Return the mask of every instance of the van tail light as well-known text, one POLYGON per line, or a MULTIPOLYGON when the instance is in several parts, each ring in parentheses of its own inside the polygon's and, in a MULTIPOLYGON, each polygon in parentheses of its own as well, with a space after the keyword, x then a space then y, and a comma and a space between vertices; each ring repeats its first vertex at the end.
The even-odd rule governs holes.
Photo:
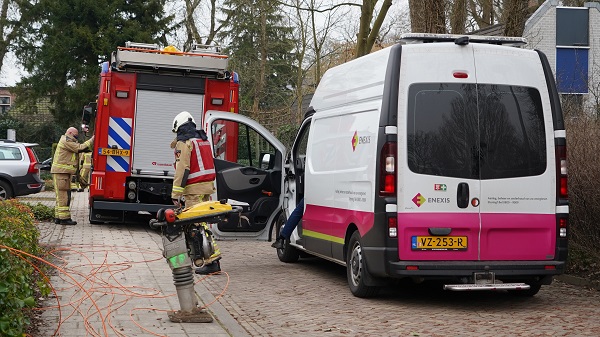
POLYGON ((392 238, 396 238, 398 236, 397 221, 397 217, 389 217, 388 220, 388 237, 392 238))
MULTIPOLYGON (((567 174, 568 176, 567 163, 567 154, 566 145, 556 145, 556 159, 557 191, 557 196, 559 200, 562 199, 565 201, 568 199, 568 189, 567 185, 568 181, 567 174)), ((565 202, 559 202, 560 205, 565 202)))
POLYGON ((568 218, 566 217, 560 217, 556 220, 558 220, 558 225, 559 237, 563 238, 567 237, 568 218))
POLYGON ((380 196, 396 196, 396 184, 397 146, 397 142, 386 142, 381 150, 380 163, 380 196))
POLYGON ((30 163, 29 165, 28 172, 30 174, 38 174, 39 172, 39 165, 36 157, 32 149, 28 147, 26 147, 26 148, 30 163))

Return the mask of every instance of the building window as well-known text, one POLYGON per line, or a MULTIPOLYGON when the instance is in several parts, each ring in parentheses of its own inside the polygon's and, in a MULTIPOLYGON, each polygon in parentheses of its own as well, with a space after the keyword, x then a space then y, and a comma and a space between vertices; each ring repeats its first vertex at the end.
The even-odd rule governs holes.
POLYGON ((565 94, 584 94, 588 92, 589 46, 589 8, 559 7, 556 13, 556 79, 559 92, 565 94))
POLYGON ((0 114, 5 114, 10 110, 11 104, 11 97, 9 96, 0 96, 0 114))

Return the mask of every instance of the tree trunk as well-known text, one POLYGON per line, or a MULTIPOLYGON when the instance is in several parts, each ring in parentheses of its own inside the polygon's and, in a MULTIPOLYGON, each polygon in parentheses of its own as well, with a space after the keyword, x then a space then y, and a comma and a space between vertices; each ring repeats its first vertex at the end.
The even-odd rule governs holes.
POLYGON ((430 0, 426 1, 420 0, 409 0, 409 7, 411 23, 411 31, 415 33, 446 33, 445 9, 444 0, 430 0))
POLYGON ((359 22, 359 28, 357 36, 357 42, 356 46, 355 57, 359 57, 368 54, 370 50, 367 50, 367 40, 371 29, 370 24, 372 20, 373 16, 373 11, 376 4, 378 0, 363 0, 361 8, 361 14, 359 22))
POLYGON ((518 0, 505 0, 505 4, 502 15, 504 19, 505 17, 504 24, 505 24, 504 31, 504 36, 514 36, 518 37, 522 36, 526 19, 528 12, 528 4, 526 1, 518 0))
POLYGON ((452 6, 452 10, 450 19, 451 31, 452 34, 465 34, 465 26, 467 18, 467 0, 455 0, 452 6))
POLYGON ((268 43, 266 35, 267 25, 267 17, 266 10, 263 6, 269 5, 263 0, 260 3, 260 39, 259 43, 260 53, 260 61, 257 82, 255 88, 255 93, 252 106, 251 118, 258 120, 259 107, 259 103, 264 95, 263 90, 264 92, 265 83, 267 59, 267 43, 268 43))
MULTIPOLYGON (((488 27, 494 23, 494 17, 495 19, 494 11, 493 0, 469 0, 470 13, 473 19, 479 28, 484 28, 488 27)), ((526 1, 522 0, 520 1, 526 1)))

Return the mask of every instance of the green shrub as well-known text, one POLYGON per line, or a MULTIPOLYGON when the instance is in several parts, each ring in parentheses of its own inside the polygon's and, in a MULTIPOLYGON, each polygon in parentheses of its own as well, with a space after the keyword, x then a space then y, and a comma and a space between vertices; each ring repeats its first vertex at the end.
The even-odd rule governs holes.
POLYGON ((28 261, 34 264, 39 264, 32 258, 22 255, 25 261, 14 254, 5 246, 37 256, 42 254, 43 250, 39 245, 39 232, 34 223, 34 215, 29 207, 13 199, 13 200, 0 201, 0 275, 3 275, 0 279, 0 336, 22 336, 30 322, 26 309, 35 306, 35 294, 37 290, 48 295, 49 289, 46 284, 37 283, 36 277, 37 273, 34 268, 28 261))
POLYGON ((569 260, 567 272, 584 276, 590 276, 600 279, 600 229, 598 225, 600 221, 600 199, 597 194, 600 187, 600 157, 598 153, 600 149, 600 119, 590 111, 574 108, 566 103, 562 105, 565 112, 565 124, 567 132, 568 177, 569 203, 569 260))
POLYGON ((29 208, 30 207, 35 219, 39 221, 52 220, 54 217, 54 208, 49 207, 40 203, 33 205, 32 204, 28 204, 29 208))
POLYGON ((45 191, 54 191, 54 187, 52 178, 45 180, 45 191))

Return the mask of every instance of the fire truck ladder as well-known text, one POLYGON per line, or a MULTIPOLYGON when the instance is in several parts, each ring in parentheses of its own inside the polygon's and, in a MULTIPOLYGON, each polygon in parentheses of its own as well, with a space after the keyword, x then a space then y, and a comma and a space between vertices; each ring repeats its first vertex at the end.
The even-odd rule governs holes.
POLYGON ((218 47, 215 47, 195 45, 192 52, 182 52, 172 49, 166 48, 161 50, 156 44, 149 44, 130 42, 126 42, 126 47, 118 47, 117 51, 112 54, 111 59, 111 63, 114 69, 118 71, 126 71, 130 69, 149 69, 155 71, 161 70, 182 71, 197 73, 215 73, 221 76, 225 75, 228 65, 228 56, 220 53, 218 47))

